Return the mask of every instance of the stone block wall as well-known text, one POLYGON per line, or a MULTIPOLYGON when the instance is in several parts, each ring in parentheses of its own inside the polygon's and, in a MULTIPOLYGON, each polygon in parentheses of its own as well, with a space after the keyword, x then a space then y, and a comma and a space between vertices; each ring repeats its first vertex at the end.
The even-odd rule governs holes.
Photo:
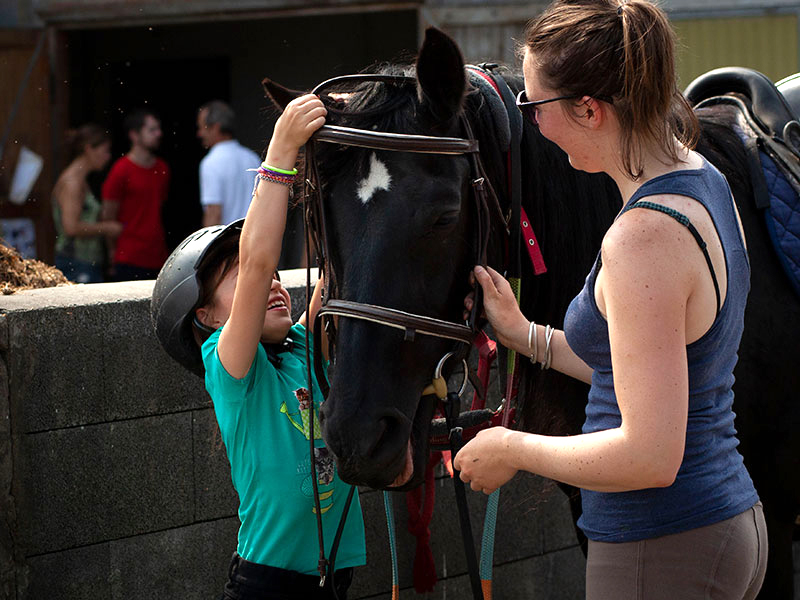
MULTIPOLYGON (((157 597, 163 599, 218 598, 238 532, 237 501, 211 404, 200 379, 173 363, 158 345, 150 327, 149 308, 152 281, 38 289, 0 298, 0 515, 0 597, 15 600, 157 597)), ((495 598, 582 599, 584 558, 578 548, 565 497, 551 484, 533 476, 518 476, 501 494, 495 549, 495 598)), ((411 587, 415 540, 406 530, 405 494, 394 494, 402 594, 406 598, 468 598, 470 594, 451 481, 439 474, 431 542, 439 580, 434 592, 419 597, 411 587)), ((367 532, 368 565, 357 570, 349 598, 390 599, 391 571, 382 493, 363 488, 361 497, 367 532)), ((304 271, 284 274, 297 313, 303 308, 304 271)), ((479 541, 486 498, 468 491, 475 537, 479 541)))

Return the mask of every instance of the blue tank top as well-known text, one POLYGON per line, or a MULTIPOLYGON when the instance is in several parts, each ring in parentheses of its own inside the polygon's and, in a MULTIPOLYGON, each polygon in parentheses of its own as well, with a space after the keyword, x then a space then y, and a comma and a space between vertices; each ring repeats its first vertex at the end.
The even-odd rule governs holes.
MULTIPOLYGON (((701 169, 672 172, 648 181, 640 187, 624 207, 623 212, 642 198, 659 194, 676 194, 696 199, 709 212, 721 241, 726 261, 728 287, 724 301, 710 329, 698 340, 687 346, 689 385, 687 433, 683 460, 674 483, 670 487, 611 493, 582 490, 582 515, 578 523, 589 539, 607 542, 635 541, 684 531, 715 523, 737 515, 755 504, 758 496, 738 451, 733 410, 733 371, 742 334, 745 305, 749 289, 750 266, 733 207, 733 199, 725 177, 705 160, 701 169)), ((600 260, 599 254, 582 290, 572 301, 566 314, 564 330, 570 348, 593 369, 583 432, 587 433, 620 427, 621 417, 615 395, 607 323, 596 305, 594 291, 600 260)))

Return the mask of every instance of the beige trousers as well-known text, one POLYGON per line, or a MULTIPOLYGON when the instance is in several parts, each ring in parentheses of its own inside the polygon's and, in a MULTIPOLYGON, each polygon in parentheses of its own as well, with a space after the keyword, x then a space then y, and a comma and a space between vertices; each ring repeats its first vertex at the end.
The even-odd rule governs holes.
POLYGON ((589 541, 586 574, 586 600, 753 600, 763 583, 767 559, 767 535, 761 502, 737 516, 721 522, 680 533, 635 542, 613 543, 589 541))

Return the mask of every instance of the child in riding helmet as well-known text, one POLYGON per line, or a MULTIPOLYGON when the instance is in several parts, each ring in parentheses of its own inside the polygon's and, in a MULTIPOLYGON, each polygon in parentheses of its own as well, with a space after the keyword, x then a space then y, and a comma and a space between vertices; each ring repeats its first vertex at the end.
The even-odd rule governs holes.
POLYGON ((233 484, 240 498, 238 548, 233 557, 223 598, 227 600, 345 598, 353 567, 366 564, 363 522, 357 494, 348 508, 348 488, 337 476, 335 463, 322 442, 317 413, 321 393, 315 380, 313 384, 313 416, 309 416, 309 397, 305 353, 307 323, 313 322, 320 305, 320 283, 315 289, 308 312, 292 325, 289 294, 279 281, 276 270, 284 231, 291 174, 299 149, 325 121, 326 110, 317 96, 305 95, 291 102, 278 120, 267 153, 264 171, 260 171, 246 220, 202 229, 183 242, 164 265, 154 288, 152 311, 157 334, 169 354, 197 373, 204 366, 206 387, 211 397, 231 466, 233 484), (320 587, 316 506, 309 449, 309 419, 314 418, 316 476, 326 557, 330 558, 336 531, 344 514, 342 533, 335 556, 337 571, 320 587))

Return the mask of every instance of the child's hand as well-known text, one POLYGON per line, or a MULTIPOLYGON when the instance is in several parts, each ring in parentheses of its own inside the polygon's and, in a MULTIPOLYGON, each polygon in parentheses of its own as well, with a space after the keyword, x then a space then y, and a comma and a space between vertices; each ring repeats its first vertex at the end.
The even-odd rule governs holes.
POLYGON ((292 168, 299 148, 303 146, 314 132, 324 124, 327 111, 322 102, 318 97, 312 94, 308 94, 295 99, 288 104, 277 121, 267 154, 267 163, 280 168, 292 168), (290 162, 289 166, 284 165, 290 162))
MULTIPOLYGON (((490 267, 484 268, 477 265, 474 269, 474 276, 483 289, 483 302, 485 314, 500 342, 507 347, 511 345, 511 340, 522 330, 527 330, 528 322, 519 310, 512 288, 506 279, 499 273, 490 267)), ((471 310, 474 299, 469 296, 465 299, 465 307, 471 310)))

